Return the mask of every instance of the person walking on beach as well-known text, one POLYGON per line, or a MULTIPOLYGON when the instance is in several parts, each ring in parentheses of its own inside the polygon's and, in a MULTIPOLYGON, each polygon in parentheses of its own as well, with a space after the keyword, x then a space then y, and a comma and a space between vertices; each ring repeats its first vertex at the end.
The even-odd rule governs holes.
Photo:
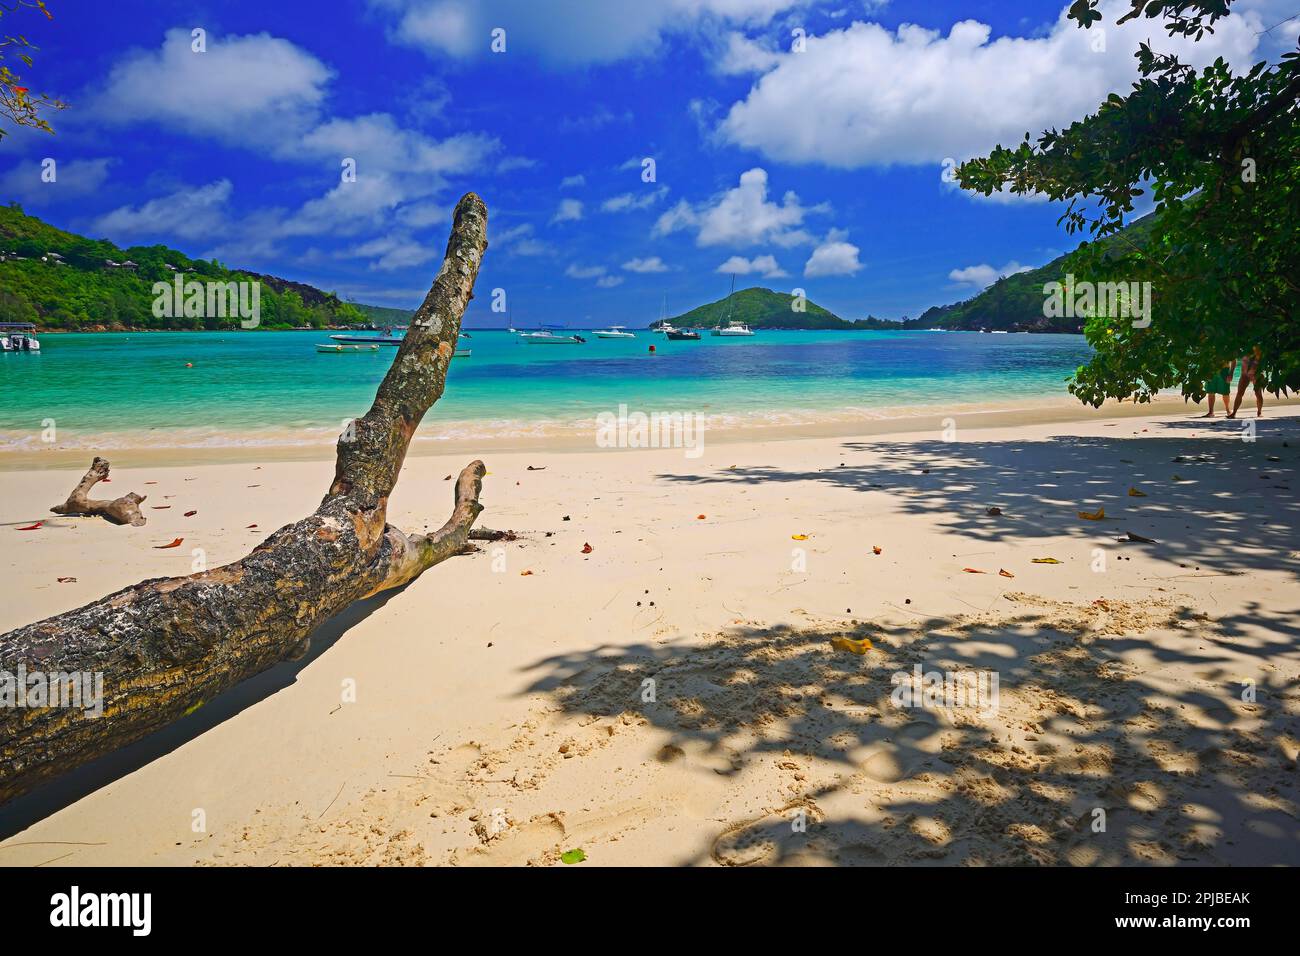
POLYGON ((1243 399, 1248 384, 1253 384, 1257 408, 1257 418, 1262 417, 1263 401, 1263 384, 1259 377, 1260 369, 1261 350, 1257 345, 1251 353, 1241 358, 1241 375, 1234 404, 1226 418, 1234 419, 1243 399))
POLYGON ((1210 418, 1214 417, 1214 408, 1216 395, 1222 395, 1225 413, 1230 411, 1229 402, 1230 386, 1235 370, 1236 362, 1235 358, 1230 361, 1206 383, 1206 390, 1208 394, 1209 406, 1207 413, 1203 417, 1210 418))

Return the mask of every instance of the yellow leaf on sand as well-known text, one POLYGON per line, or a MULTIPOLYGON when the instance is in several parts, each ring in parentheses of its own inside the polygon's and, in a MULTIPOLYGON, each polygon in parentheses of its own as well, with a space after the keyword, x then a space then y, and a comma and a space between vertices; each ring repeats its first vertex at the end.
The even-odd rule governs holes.
POLYGON ((873 647, 872 642, 868 639, 864 638, 860 640, 840 636, 831 639, 831 643, 834 648, 847 651, 859 655, 865 655, 867 651, 873 647))
POLYGON ((1057 559, 1050 557, 1045 558, 1034 558, 1031 563, 1040 564, 1053 564, 1051 565, 1061 564, 1062 562, 1057 559))
POLYGON ((1130 487, 1127 494, 1131 497, 1147 497, 1146 493, 1142 491, 1135 487, 1130 487))
POLYGON ((792 540, 796 540, 800 541, 809 539, 809 535, 805 534, 795 534, 791 536, 792 540))
POLYGON ((999 569, 999 575, 1003 577, 1010 578, 1014 578, 1015 575, 1005 569, 999 569))
POLYGON ((1096 521, 1103 520, 1105 517, 1104 508, 1099 508, 1095 513, 1091 513, 1083 511, 1077 512, 1079 518, 1087 520, 1096 521))

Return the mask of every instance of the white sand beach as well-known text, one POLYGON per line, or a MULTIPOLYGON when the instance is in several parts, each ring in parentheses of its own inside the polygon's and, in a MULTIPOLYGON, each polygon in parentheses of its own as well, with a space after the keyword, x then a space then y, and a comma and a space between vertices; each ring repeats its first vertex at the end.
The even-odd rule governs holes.
MULTIPOLYGON (((558 864, 560 852, 582 848, 588 865, 905 864, 1300 864, 1300 654, 1299 411, 1270 405, 1249 442, 1240 423, 1196 420, 1181 406, 1076 412, 1071 422, 960 417, 946 436, 938 413, 897 434, 736 439, 711 444, 694 460, 677 450, 478 450, 488 468, 480 524, 520 536, 438 565, 405 589, 356 606, 317 635, 305 659, 282 664, 200 709, 177 726, 0 810, 0 865, 558 864), (924 672, 988 672, 998 677, 996 708, 896 706, 892 675, 924 672), (862 655, 831 643, 837 636, 871 641, 862 655)), ((147 493, 145 528, 50 515, 89 461, 0 471, 4 590, 0 631, 67 610, 142 579, 188 573, 196 547, 212 566, 240 557, 268 533, 314 509, 333 473, 327 460, 173 463, 115 450, 110 491, 147 493)), ((452 476, 473 456, 460 451, 409 457, 388 518, 414 531, 441 524, 450 509, 452 476)))

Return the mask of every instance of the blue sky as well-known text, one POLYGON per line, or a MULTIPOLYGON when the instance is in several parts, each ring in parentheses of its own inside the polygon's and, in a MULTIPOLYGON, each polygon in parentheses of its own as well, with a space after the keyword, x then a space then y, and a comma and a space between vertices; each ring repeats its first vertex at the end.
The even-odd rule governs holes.
MULTIPOLYGON (((1074 245, 1056 224, 1060 209, 1031 199, 970 197, 943 181, 943 166, 1080 116, 1134 79, 1132 54, 1141 40, 1174 46, 1151 24, 1112 25, 1125 0, 1109 0, 1103 40, 1062 20, 1066 2, 807 0, 356 0, 341 3, 50 1, 54 23, 25 10, 6 19, 7 33, 22 29, 41 49, 24 82, 67 99, 71 108, 53 117, 57 136, 13 129, 0 143, 0 196, 59 226, 124 244, 161 242, 232 265, 306 281, 358 301, 414 308, 436 270, 456 198, 472 188, 489 204, 491 243, 468 324, 502 325, 489 311, 491 289, 504 288, 513 323, 643 324, 657 317, 665 295, 670 315, 724 295, 734 270, 738 285, 798 289, 844 317, 917 315, 927 307, 969 297, 1000 274, 1041 264, 1074 245), (57 159, 57 182, 41 182, 40 161, 57 159), (356 181, 343 182, 343 160, 355 159, 356 181)), ((1261 33, 1296 11, 1281 0, 1240 0, 1212 39, 1186 49, 1193 63, 1223 55, 1239 68, 1295 45, 1296 22, 1261 33)))

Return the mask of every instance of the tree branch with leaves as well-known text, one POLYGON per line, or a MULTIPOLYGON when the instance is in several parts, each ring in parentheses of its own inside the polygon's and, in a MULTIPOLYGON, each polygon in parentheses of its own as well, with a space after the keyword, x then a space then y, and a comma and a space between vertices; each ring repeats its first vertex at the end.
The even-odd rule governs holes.
MULTIPOLYGON (((1109 397, 1148 400, 1160 389, 1178 388, 1199 401, 1206 381, 1229 360, 1260 348, 1262 377, 1271 391, 1300 385, 1300 52, 1288 52, 1276 62, 1258 62, 1245 72, 1235 71, 1221 58, 1199 70, 1143 42, 1136 53, 1138 78, 1126 95, 1112 93, 1097 111, 1060 130, 1053 129, 960 165, 958 183, 975 192, 1039 193, 1068 204, 1059 221, 1071 234, 1085 232, 1091 237, 1070 257, 1066 268, 1082 280, 1151 282, 1154 301, 1150 326, 1140 327, 1117 315, 1093 315, 1084 326, 1096 354, 1072 379, 1071 392, 1096 407, 1109 397), (1140 246, 1127 242, 1122 232, 1137 200, 1149 191, 1155 206, 1148 238, 1140 246)), ((1131 9, 1116 22, 1158 18, 1169 35, 1199 40, 1230 12, 1232 0, 1131 0, 1131 9)), ((1067 15, 1087 30, 1102 19, 1097 0, 1075 0, 1067 15)))
MULTIPOLYGON (((48 94, 33 95, 20 74, 10 64, 16 60, 29 70, 35 64, 30 52, 38 49, 23 33, 9 34, 9 18, 24 10, 37 10, 51 21, 53 17, 43 0, 4 0, 0 5, 0 117, 17 126, 33 128, 49 133, 55 132, 42 114, 52 110, 66 109, 66 103, 48 94)), ((0 140, 7 134, 0 123, 0 140)))

